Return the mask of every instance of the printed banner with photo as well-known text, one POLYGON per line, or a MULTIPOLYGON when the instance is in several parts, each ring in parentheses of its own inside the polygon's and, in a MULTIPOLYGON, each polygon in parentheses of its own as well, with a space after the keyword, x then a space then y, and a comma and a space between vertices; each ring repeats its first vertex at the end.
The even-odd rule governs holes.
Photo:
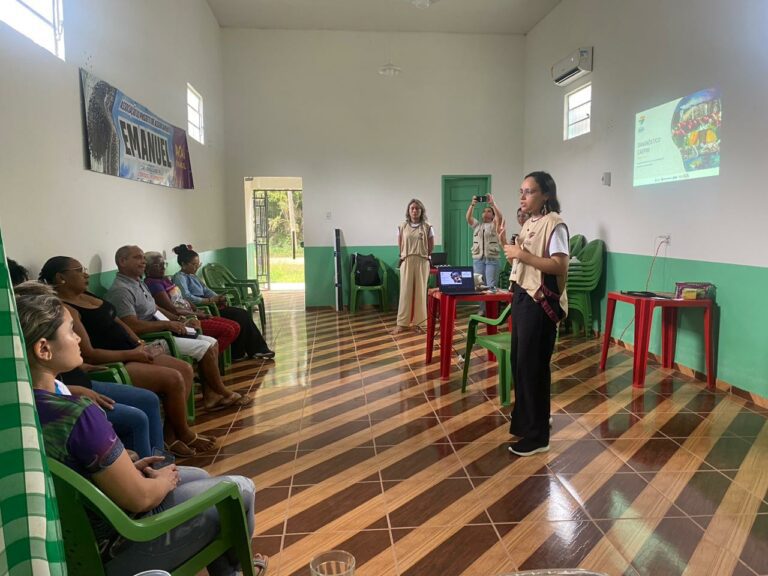
POLYGON ((194 189, 189 153, 185 131, 164 121, 149 110, 106 82, 81 69, 81 78, 86 127, 86 137, 91 170, 130 179, 177 188, 194 189))

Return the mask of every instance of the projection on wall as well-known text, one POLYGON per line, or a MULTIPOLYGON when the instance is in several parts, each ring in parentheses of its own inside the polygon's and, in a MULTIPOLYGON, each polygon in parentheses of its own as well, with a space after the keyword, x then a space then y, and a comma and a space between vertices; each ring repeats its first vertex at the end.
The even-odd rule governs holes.
POLYGON ((719 175, 720 157, 721 97, 719 89, 708 88, 636 114, 635 123, 635 137, 633 186, 639 186, 715 176, 719 175))

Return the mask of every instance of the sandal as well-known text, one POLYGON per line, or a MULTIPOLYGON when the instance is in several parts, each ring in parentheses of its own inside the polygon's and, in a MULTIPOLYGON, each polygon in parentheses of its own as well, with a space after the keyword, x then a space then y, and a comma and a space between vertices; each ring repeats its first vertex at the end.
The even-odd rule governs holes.
POLYGON ((253 403, 254 399, 248 395, 242 395, 234 391, 230 396, 222 397, 214 404, 205 408, 209 411, 217 411, 232 407, 243 407, 248 406, 253 403))
POLYGON ((222 399, 225 400, 221 403, 226 407, 235 406, 240 407, 244 407, 248 406, 254 402, 254 398, 246 394, 241 394, 237 392, 233 392, 229 397, 222 399))
POLYGON ((196 456, 197 452, 195 448, 189 446, 181 440, 178 439, 170 443, 164 443, 165 450, 171 453, 175 456, 183 458, 196 456))
POLYGON ((230 404, 225 402, 225 397, 221 396, 216 402, 211 405, 204 405, 205 409, 212 412, 222 410, 230 406, 230 404))
POLYGON ((198 455, 205 453, 218 448, 216 441, 214 438, 205 437, 195 433, 194 438, 190 441, 186 443, 188 447, 193 448, 198 455))
POLYGON ((269 557, 260 553, 256 553, 253 557, 254 576, 265 576, 267 572, 269 557))

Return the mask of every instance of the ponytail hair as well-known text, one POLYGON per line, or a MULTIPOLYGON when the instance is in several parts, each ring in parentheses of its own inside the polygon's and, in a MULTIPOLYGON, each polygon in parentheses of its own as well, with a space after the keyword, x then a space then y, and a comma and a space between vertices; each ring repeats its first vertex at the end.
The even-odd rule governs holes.
POLYGON ((191 244, 181 244, 171 249, 177 256, 177 261, 180 266, 184 266, 190 262, 196 257, 199 257, 199 254, 195 251, 193 249, 191 244))
POLYGON ((47 260, 41 269, 38 278, 39 282, 53 286, 56 284, 56 275, 65 271, 70 266, 71 258, 64 256, 56 256, 47 260))

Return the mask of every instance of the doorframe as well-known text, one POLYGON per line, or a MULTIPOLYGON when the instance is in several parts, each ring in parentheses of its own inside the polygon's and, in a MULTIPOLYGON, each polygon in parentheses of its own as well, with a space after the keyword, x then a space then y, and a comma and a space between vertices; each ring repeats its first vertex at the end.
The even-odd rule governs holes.
POLYGON ((441 245, 442 251, 446 251, 446 233, 448 228, 447 217, 447 213, 443 207, 447 204, 446 200, 447 194, 447 183, 452 180, 466 179, 470 178, 475 179, 486 179, 486 184, 487 194, 492 194, 492 174, 465 174, 463 175, 441 175, 441 235, 442 241, 441 245))

